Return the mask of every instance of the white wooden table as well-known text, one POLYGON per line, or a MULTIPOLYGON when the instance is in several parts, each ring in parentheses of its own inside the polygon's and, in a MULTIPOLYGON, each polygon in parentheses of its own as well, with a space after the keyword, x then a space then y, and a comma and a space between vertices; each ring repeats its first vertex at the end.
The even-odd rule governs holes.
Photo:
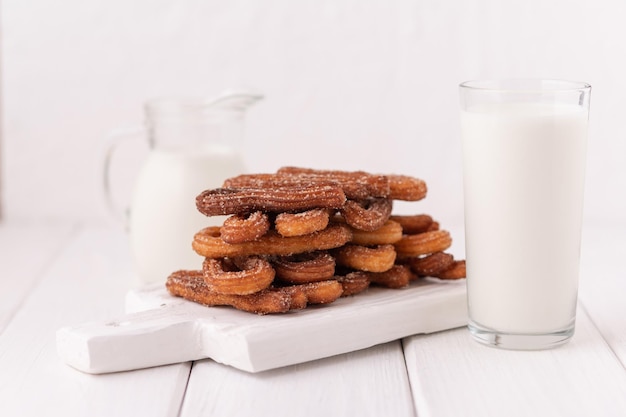
POLYGON ((0 224, 0 416, 190 416, 205 415, 228 416, 510 416, 626 416, 626 273, 622 265, 626 252, 626 224, 606 227, 586 225, 582 254, 580 299, 576 334, 570 343, 557 349, 538 352, 505 351, 484 347, 472 341, 464 328, 407 338, 351 353, 252 375, 208 360, 98 376, 80 373, 64 364, 56 355, 55 330, 69 324, 105 319, 124 313, 124 296, 133 283, 131 262, 126 239, 121 231, 103 227, 29 222, 0 224))

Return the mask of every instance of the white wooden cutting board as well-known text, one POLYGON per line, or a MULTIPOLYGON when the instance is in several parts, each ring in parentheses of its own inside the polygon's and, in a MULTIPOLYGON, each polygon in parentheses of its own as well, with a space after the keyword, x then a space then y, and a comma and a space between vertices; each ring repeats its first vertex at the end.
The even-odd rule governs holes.
POLYGON ((102 322, 62 328, 57 333, 57 349, 60 356, 67 364, 83 372, 95 374, 130 370, 207 358, 249 372, 256 372, 304 362, 366 348, 415 334, 428 333, 464 326, 467 322, 465 281, 445 282, 424 280, 400 290, 371 288, 357 296, 342 298, 326 306, 310 306, 303 310, 277 315, 260 316, 235 310, 229 307, 207 307, 168 295, 163 285, 132 291, 127 296, 127 315, 102 322))

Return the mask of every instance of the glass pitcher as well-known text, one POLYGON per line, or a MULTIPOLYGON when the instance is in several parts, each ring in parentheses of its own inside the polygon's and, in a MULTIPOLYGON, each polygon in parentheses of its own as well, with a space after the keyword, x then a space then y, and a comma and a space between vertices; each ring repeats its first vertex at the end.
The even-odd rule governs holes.
POLYGON ((104 166, 104 193, 110 208, 115 211, 109 181, 110 162, 115 149, 120 141, 141 135, 149 143, 149 153, 140 170, 135 185, 127 217, 130 242, 139 284, 164 283, 168 275, 179 269, 201 269, 203 259, 192 250, 191 245, 194 234, 206 226, 219 224, 223 219, 208 218, 197 211, 195 203, 196 196, 206 189, 220 187, 225 179, 245 172, 241 149, 244 138, 244 118, 247 109, 263 97, 255 94, 228 93, 212 100, 197 98, 168 98, 154 99, 145 103, 145 126, 132 134, 112 134, 106 147, 104 166))

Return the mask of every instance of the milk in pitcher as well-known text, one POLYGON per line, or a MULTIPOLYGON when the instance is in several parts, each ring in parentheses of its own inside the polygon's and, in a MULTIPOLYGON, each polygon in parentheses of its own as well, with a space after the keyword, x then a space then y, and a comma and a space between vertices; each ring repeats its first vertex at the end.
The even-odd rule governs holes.
POLYGON ((226 178, 241 174, 245 170, 241 156, 231 148, 216 145, 203 150, 171 150, 155 149, 148 157, 139 175, 136 185, 130 212, 130 240, 138 274, 143 283, 156 282, 164 282, 168 275, 177 270, 184 269, 201 269, 203 258, 195 253, 191 246, 194 234, 205 227, 223 223, 223 217, 208 217, 198 212, 195 203, 196 196, 207 189, 220 187, 226 178))

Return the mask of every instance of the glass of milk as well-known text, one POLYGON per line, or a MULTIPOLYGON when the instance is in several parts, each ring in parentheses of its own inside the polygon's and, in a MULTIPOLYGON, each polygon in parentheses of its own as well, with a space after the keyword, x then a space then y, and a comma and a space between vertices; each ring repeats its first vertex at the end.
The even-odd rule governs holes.
POLYGON ((574 334, 579 274, 579 263, 587 141, 587 131, 591 86, 585 83, 554 80, 503 80, 499 81, 471 81, 460 84, 461 123, 462 133, 469 330, 475 340, 487 345, 511 349, 543 349, 559 345, 569 340, 574 334))
POLYGON ((196 196, 207 189, 220 187, 225 179, 246 172, 241 150, 244 132, 244 119, 246 110, 262 97, 256 94, 238 93, 227 93, 215 99, 197 97, 172 97, 153 99, 145 103, 145 126, 109 135, 104 164, 104 191, 111 207, 110 162, 115 149, 121 140, 141 138, 149 144, 149 153, 143 161, 135 182, 127 218, 130 243, 136 271, 137 284, 164 283, 169 274, 180 269, 201 269, 203 259, 193 251, 191 245, 195 233, 208 226, 217 224, 222 219, 208 218, 197 211, 195 203, 196 196))

